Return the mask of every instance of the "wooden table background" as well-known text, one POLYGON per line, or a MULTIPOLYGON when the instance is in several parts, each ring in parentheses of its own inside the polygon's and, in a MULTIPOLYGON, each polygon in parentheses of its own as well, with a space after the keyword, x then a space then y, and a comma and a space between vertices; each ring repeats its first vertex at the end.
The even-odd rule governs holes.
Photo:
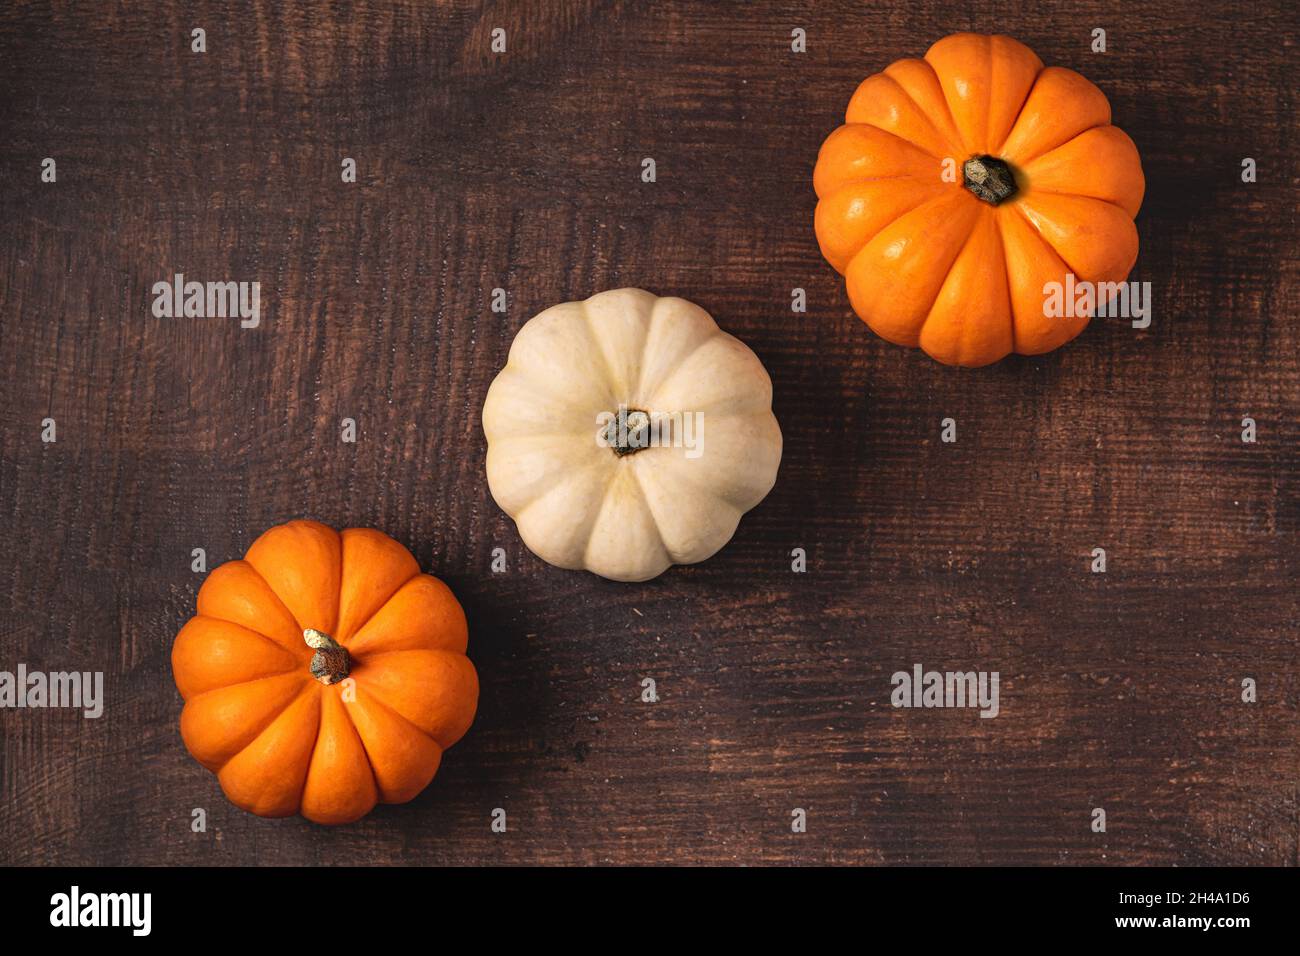
POLYGON ((68 710, 0 710, 0 861, 11 863, 774 863, 1293 864, 1300 860, 1300 600, 1297 585, 1298 296, 1294 10, 1279 0, 1193 10, 1181 2, 908 3, 228 3, 6 4, 1 14, 0 340, 0 670, 104 670, 108 700, 99 721, 68 710), (813 159, 861 78, 962 29, 1009 33, 1097 82, 1140 149, 1148 181, 1135 279, 1153 283, 1155 319, 1145 332, 1102 319, 1060 352, 970 372, 879 341, 854 316, 811 231, 813 159), (265 527, 296 516, 386 530, 453 586, 467 609, 482 692, 477 722, 421 797, 342 828, 259 819, 233 808, 182 746, 168 653, 203 578, 190 570, 191 548, 204 547, 211 566, 238 556, 265 527), (640 586, 550 568, 527 552, 486 488, 480 405, 517 329, 542 307, 628 284, 696 300, 756 351, 771 373, 786 452, 775 488, 717 557, 640 586), (916 664, 1000 671, 1002 715, 892 709, 889 676, 916 664), (178 271, 193 279, 261 281, 263 322, 153 318, 151 285, 178 271), (1109 53, 1089 53, 1092 28, 1107 29, 1109 53), (790 313, 791 288, 807 289, 808 314, 790 313), (640 703, 642 678, 656 678, 660 703, 640 703), (1107 549, 1108 573, 1089 573, 1092 548, 1107 549), (343 417, 359 423, 355 446, 338 441, 343 417), (1259 703, 1240 701, 1242 677, 1258 680, 1259 703), (1241 442, 1242 416, 1258 420, 1258 443, 1241 442), (488 308, 496 286, 510 293, 506 316, 488 308), (39 181, 44 156, 57 158, 57 184, 39 181), (357 159, 358 183, 341 183, 342 157, 357 159), (192 808, 208 809, 208 832, 190 832, 192 808), (1239 181, 1245 156, 1258 160, 1258 183, 1239 181), (945 417, 958 421, 958 443, 938 441, 945 417), (794 807, 808 810, 808 833, 790 832, 794 807), (189 51, 194 26, 206 29, 208 53, 189 51), (1090 831, 1092 807, 1106 808, 1107 833, 1090 831), (790 52, 793 28, 807 30, 807 54, 790 52), (508 571, 489 573, 494 547, 508 552, 508 571), (507 53, 489 51, 493 28, 507 30, 507 53), (507 809, 508 833, 489 830, 495 807, 507 809), (791 573, 794 547, 807 549, 808 572, 791 573), (657 160, 657 183, 640 182, 645 156, 657 160), (44 417, 57 420, 57 443, 40 441, 44 417))

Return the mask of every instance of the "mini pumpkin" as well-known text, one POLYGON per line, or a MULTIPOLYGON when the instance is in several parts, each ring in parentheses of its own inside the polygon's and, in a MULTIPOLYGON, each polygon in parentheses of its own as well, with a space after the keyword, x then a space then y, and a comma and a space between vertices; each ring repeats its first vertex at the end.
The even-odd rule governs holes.
POLYGON ((672 565, 699 562, 713 555, 731 539, 743 514, 764 498, 773 485, 782 453, 782 435, 771 409, 772 385, 765 369, 749 347, 720 329, 707 311, 688 301, 628 288, 548 308, 525 324, 514 339, 507 363, 491 385, 483 409, 489 487, 499 506, 514 519, 525 544, 543 559, 562 568, 584 569, 617 581, 642 581, 656 576, 672 565))
POLYGON ((265 817, 300 814, 317 823, 341 824, 363 817, 377 802, 402 803, 419 794, 435 775, 443 752, 463 736, 474 718, 478 693, 477 673, 465 654, 468 634, 464 612, 446 584, 420 570, 410 551, 380 531, 353 528, 338 532, 315 521, 297 520, 269 529, 250 546, 243 559, 225 563, 211 572, 198 593, 197 613, 177 634, 172 653, 173 676, 184 701, 180 732, 192 756, 216 774, 228 798, 239 807, 265 817))
POLYGON ((1096 310, 1062 318, 1044 308, 1050 282, 1065 286, 1067 272, 1083 283, 1121 282, 1127 278, 1139 252, 1135 219, 1146 188, 1138 152, 1131 139, 1111 122, 1111 110, 1104 93, 1077 72, 1045 65, 1028 47, 1009 37, 962 33, 937 41, 922 59, 901 59, 863 82, 850 100, 844 123, 823 144, 814 170, 816 235, 823 255, 845 278, 851 306, 873 331, 892 343, 921 348, 941 363, 970 366, 988 365, 1012 352, 1037 355, 1057 348, 1080 333, 1096 310))

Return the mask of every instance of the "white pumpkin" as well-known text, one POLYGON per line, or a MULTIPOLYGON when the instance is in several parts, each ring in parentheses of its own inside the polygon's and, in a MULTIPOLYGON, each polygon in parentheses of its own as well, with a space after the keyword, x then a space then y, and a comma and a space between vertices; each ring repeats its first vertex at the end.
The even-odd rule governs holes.
POLYGON ((617 581, 652 579, 673 564, 695 563, 711 556, 731 539, 742 514, 760 502, 773 486, 782 451, 782 435, 771 409, 772 382, 751 349, 719 328, 709 313, 691 302, 627 288, 548 308, 523 326, 513 342, 507 364, 492 383, 483 410, 489 488, 500 507, 514 519, 525 544, 545 561, 564 568, 584 569, 617 581))

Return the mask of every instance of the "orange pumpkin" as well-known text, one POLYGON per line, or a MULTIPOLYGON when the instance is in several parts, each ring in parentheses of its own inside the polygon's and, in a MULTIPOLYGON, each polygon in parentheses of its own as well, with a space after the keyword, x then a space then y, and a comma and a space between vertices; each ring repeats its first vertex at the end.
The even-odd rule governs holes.
POLYGON ((852 308, 876 333, 892 343, 921 348, 944 364, 981 366, 1014 352, 1033 355, 1054 350, 1080 333, 1096 310, 1085 308, 1082 315, 1055 317, 1045 305, 1048 283, 1100 283, 1125 281, 1138 255, 1138 237, 1134 221, 1146 188, 1138 153, 1130 137, 1112 124, 1108 100, 1096 86, 1072 70, 1045 66, 1030 49, 1010 37, 956 34, 936 42, 922 59, 901 59, 863 82, 850 100, 844 123, 823 143, 814 172, 816 234, 824 257, 844 276, 852 308))
POLYGON ((400 803, 416 797, 433 778, 444 750, 461 738, 474 718, 478 693, 476 670, 465 655, 468 633, 464 612, 445 583, 422 573, 407 548, 376 530, 350 529, 339 532, 315 521, 297 520, 269 529, 250 546, 244 558, 216 567, 199 590, 196 615, 179 631, 171 654, 174 677, 185 704, 181 717, 181 734, 192 756, 217 775, 228 798, 239 807, 261 816, 278 817, 298 813, 318 823, 346 823, 364 816, 377 802, 400 803))

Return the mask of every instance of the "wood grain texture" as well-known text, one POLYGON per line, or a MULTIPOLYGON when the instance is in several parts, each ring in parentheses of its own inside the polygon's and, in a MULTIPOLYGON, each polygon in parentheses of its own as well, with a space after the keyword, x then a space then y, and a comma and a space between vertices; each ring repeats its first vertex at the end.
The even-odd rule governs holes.
POLYGON ((68 711, 0 710, 0 862, 21 864, 444 863, 945 863, 1294 864, 1300 861, 1300 618, 1297 481, 1300 296, 1297 292, 1294 11, 1279 0, 1191 12, 1183 2, 901 3, 224 3, 7 4, 0 12, 0 514, 0 669, 104 670, 109 698, 99 721, 68 711), (821 260, 812 230, 812 161, 861 78, 957 29, 986 30, 995 19, 1049 62, 1081 70, 1101 87, 1142 155, 1148 182, 1135 278, 1154 285, 1152 327, 1099 320, 1063 351, 962 372, 880 341, 850 311, 839 277, 821 260), (477 722, 420 798, 340 829, 256 818, 232 808, 182 746, 168 652, 200 586, 189 552, 205 547, 211 566, 239 555, 263 528, 295 516, 386 530, 454 588, 466 607, 483 690, 477 722), (641 586, 551 568, 529 554, 486 490, 480 405, 518 327, 541 308, 626 284, 694 299, 754 349, 771 372, 786 451, 776 487, 716 558, 641 586), (1002 715, 892 709, 889 675, 914 664, 1002 673, 1002 715), (152 283, 171 276, 262 282, 263 324, 152 317, 152 283), (808 289, 809 314, 790 314, 791 288, 808 289), (655 677, 662 701, 640 703, 641 678, 655 677), (790 833, 791 808, 808 809, 809 833, 790 833), (338 442, 341 418, 358 421, 357 445, 338 442), (359 182, 340 183, 341 157, 357 158, 359 182), (488 309, 495 286, 509 290, 508 315, 488 309), (189 52, 191 27, 207 29, 207 54, 189 52), (1259 681, 1259 703, 1240 702, 1241 678, 1259 681), (1088 52, 1095 26, 1108 30, 1109 53, 1088 52), (1088 573, 1095 546, 1107 548, 1109 572, 1088 573), (1239 181, 1243 156, 1258 160, 1259 182, 1239 181), (808 53, 789 52, 792 28, 808 30, 808 53), (507 550, 508 572, 488 573, 493 547, 507 550), (208 833, 190 832, 192 808, 208 809, 208 833), (1256 445, 1239 440, 1245 415, 1260 423, 1256 445), (57 158, 57 184, 39 182, 44 156, 57 158), (508 833, 489 832, 494 807, 508 810, 508 833), (957 444, 938 441, 944 417, 958 421, 957 444), (808 550, 808 573, 790 572, 793 547, 808 550), (644 156, 657 160, 658 183, 639 181, 644 156), (1108 810, 1108 833, 1088 829, 1096 806, 1108 810), (489 52, 496 26, 507 29, 507 54, 489 52), (40 441, 45 416, 57 419, 58 443, 40 441))

